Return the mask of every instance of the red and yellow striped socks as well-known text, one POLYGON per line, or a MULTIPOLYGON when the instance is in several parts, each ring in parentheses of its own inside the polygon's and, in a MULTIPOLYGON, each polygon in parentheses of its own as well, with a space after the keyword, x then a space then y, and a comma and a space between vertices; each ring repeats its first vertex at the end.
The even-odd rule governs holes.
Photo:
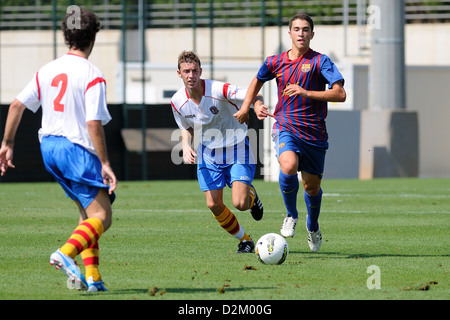
POLYGON ((86 249, 95 245, 103 233, 104 229, 101 220, 97 218, 90 218, 83 221, 75 230, 72 234, 68 241, 60 248, 60 251, 73 259, 79 254, 86 249))
POLYGON ((86 275, 86 279, 89 279, 89 277, 92 277, 94 282, 97 282, 101 280, 101 276, 99 272, 98 265, 99 267, 99 247, 98 242, 92 246, 88 248, 87 248, 81 252, 81 257, 83 261, 85 268, 86 275))
POLYGON ((251 238, 246 234, 244 230, 240 225, 237 219, 233 213, 225 206, 225 208, 223 212, 218 216, 216 216, 213 214, 216 219, 219 223, 221 227, 234 237, 239 240, 241 241, 246 240, 251 241, 251 238))

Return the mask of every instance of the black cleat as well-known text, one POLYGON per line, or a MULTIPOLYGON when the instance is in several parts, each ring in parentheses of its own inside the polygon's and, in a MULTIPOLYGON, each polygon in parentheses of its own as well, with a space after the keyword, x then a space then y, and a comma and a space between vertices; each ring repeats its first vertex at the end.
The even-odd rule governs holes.
POLYGON ((263 216, 263 205, 260 199, 259 198, 255 188, 252 184, 251 186, 251 190, 252 188, 254 192, 254 203, 252 207, 250 210, 252 217, 257 221, 261 220, 263 216))
POLYGON ((236 253, 252 253, 255 247, 255 246, 253 241, 244 240, 240 242, 238 246, 238 251, 237 249, 236 253))

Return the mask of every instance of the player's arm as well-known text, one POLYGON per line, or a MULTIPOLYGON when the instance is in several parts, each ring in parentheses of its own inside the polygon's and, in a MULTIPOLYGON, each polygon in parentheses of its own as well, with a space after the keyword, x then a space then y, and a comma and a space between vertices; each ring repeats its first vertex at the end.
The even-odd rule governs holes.
POLYGON ((255 76, 248 88, 246 95, 242 104, 239 110, 233 116, 241 123, 248 123, 249 119, 249 114, 250 106, 255 102, 255 111, 260 108, 264 103, 261 103, 262 95, 261 98, 256 99, 258 94, 262 87, 264 83, 258 80, 256 76, 255 76))
POLYGON ((5 174, 9 167, 15 168, 12 161, 13 157, 13 152, 14 144, 16 133, 26 106, 18 100, 16 98, 10 106, 5 126, 4 134, 0 150, 0 165, 1 177, 5 174))
POLYGON ((298 95, 305 98, 322 101, 333 102, 345 102, 346 98, 346 93, 341 81, 336 81, 338 82, 333 83, 331 89, 323 91, 314 91, 306 90, 298 85, 296 84, 291 84, 285 88, 284 93, 289 96, 298 95))
POLYGON ((195 157, 197 156, 196 152, 191 148, 194 135, 194 132, 192 127, 188 128, 190 129, 181 129, 182 148, 183 154, 183 161, 187 164, 194 164, 195 162, 195 157))
POLYGON ((108 156, 107 152, 106 141, 103 127, 100 120, 92 120, 87 122, 87 127, 88 133, 95 149, 98 157, 102 165, 102 176, 104 180, 104 184, 110 186, 109 191, 110 195, 113 192, 117 185, 117 179, 111 167, 108 156))
POLYGON ((264 103, 263 97, 261 94, 257 94, 256 98, 255 98, 253 103, 254 107, 254 111, 256 115, 259 120, 263 120, 268 117, 266 116, 274 117, 274 115, 270 113, 269 112, 269 108, 264 103))

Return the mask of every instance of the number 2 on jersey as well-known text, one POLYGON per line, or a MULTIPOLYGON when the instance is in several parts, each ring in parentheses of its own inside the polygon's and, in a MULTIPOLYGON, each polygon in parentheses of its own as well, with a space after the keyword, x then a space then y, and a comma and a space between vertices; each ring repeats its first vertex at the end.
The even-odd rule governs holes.
POLYGON ((61 104, 61 101, 66 92, 68 80, 67 74, 63 73, 58 75, 52 80, 51 86, 54 87, 59 87, 59 84, 62 82, 61 88, 57 96, 54 100, 53 102, 55 111, 62 112, 64 111, 64 104, 61 104))

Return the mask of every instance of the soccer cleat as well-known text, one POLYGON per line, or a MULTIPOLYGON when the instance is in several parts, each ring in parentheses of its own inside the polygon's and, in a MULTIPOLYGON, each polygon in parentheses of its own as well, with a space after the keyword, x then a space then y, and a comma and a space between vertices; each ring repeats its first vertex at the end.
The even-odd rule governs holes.
POLYGON ((85 278, 81 273, 79 269, 74 260, 70 257, 64 254, 58 250, 53 253, 50 257, 50 264, 56 267, 55 268, 64 272, 68 278, 67 279, 67 287, 70 289, 76 289, 85 291, 88 287, 85 278))
POLYGON ((240 242, 238 246, 238 251, 237 249, 236 253, 252 253, 255 247, 255 245, 253 241, 244 240, 240 242))
POLYGON ((311 251, 315 252, 319 251, 322 241, 322 237, 321 232, 319 227, 318 230, 314 232, 312 232, 308 230, 308 244, 311 251))
POLYGON ((257 194, 256 190, 252 184, 251 187, 250 191, 254 190, 254 202, 252 208, 250 208, 250 212, 251 212, 253 218, 257 221, 261 220, 263 216, 263 205, 257 194))
POLYGON ((103 281, 101 280, 97 282, 95 282, 93 281, 93 277, 89 277, 87 282, 88 288, 87 292, 89 292, 108 291, 104 285, 103 281))
POLYGON ((286 217, 283 222, 280 232, 282 236, 286 238, 291 237, 293 237, 295 233, 295 228, 298 220, 296 217, 295 219, 290 216, 286 216, 286 217))

